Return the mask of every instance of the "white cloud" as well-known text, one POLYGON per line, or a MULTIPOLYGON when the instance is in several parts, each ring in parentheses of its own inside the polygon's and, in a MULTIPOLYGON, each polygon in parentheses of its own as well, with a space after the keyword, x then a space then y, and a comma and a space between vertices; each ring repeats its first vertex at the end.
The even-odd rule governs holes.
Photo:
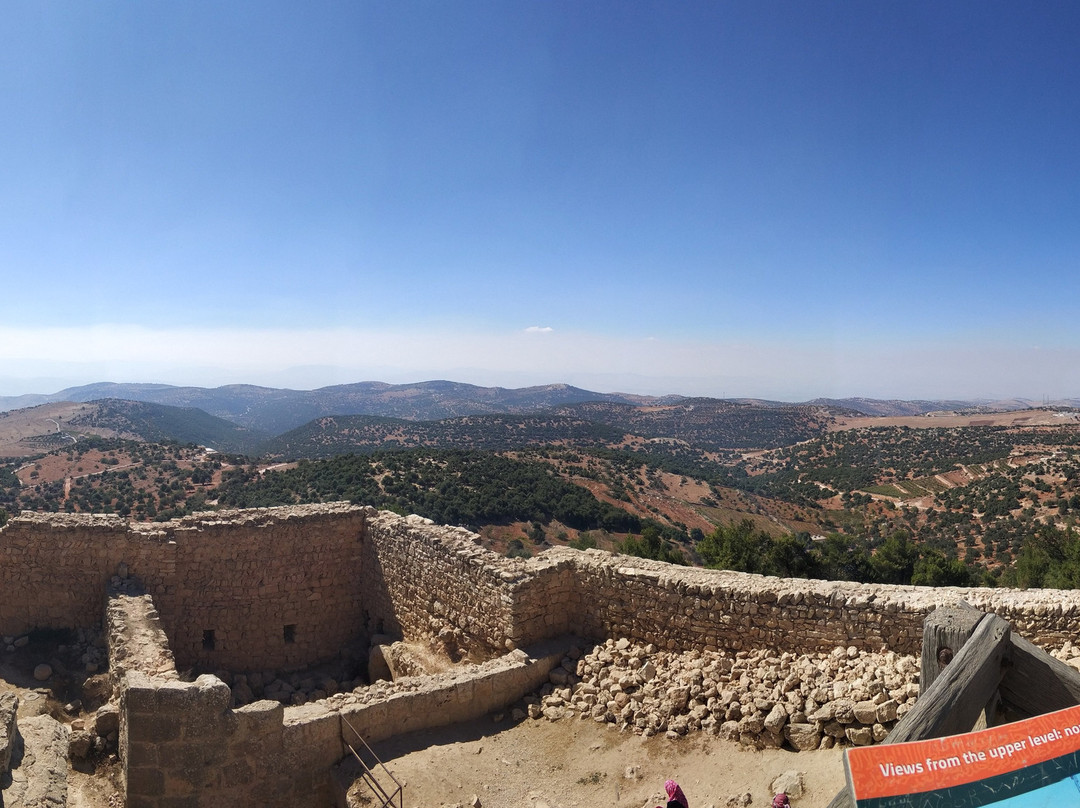
POLYGON ((545 326, 531 326, 524 329, 525 333, 551 333, 555 330, 551 327, 545 326))

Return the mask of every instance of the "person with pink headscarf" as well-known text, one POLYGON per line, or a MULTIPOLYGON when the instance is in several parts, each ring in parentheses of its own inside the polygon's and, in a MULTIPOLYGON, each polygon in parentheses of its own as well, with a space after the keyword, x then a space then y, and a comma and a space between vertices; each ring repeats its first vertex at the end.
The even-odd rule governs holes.
POLYGON ((681 788, 675 780, 667 779, 664 785, 666 794, 668 799, 667 808, 689 808, 687 799, 681 788))

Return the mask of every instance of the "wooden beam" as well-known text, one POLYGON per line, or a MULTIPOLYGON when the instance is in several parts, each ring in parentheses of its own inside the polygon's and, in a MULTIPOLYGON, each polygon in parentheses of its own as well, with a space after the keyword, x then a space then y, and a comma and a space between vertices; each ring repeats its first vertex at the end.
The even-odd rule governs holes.
POLYGON ((1004 706, 1022 717, 1029 717, 1055 711, 1080 704, 1080 673, 1020 636, 1012 636, 1011 641, 1011 659, 1001 683, 1000 691, 1004 706))
MULTIPOLYGON (((1010 649, 1010 625, 997 615, 989 614, 980 621, 970 639, 958 652, 916 704, 893 729, 883 743, 897 743, 943 737, 969 731, 999 686, 1010 649)), ((854 801, 849 790, 845 786, 829 804, 829 808, 854 808, 854 801)))
POLYGON ((984 613, 971 607, 964 601, 954 606, 942 607, 932 612, 924 619, 920 675, 920 696, 925 693, 947 665, 970 638, 984 613))

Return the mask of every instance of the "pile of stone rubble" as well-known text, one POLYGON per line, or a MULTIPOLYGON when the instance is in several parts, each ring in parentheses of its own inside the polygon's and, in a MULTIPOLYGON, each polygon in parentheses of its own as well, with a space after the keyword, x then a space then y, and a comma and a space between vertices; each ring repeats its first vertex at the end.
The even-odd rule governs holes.
POLYGON ((331 672, 307 670, 302 672, 270 671, 231 675, 227 670, 214 673, 232 688, 233 706, 241 706, 260 699, 275 700, 287 705, 298 705, 327 698, 335 694, 350 691, 365 684, 361 679, 351 680, 343 678, 340 671, 331 672))
MULTIPOLYGON (((104 635, 99 629, 80 628, 69 632, 69 644, 60 644, 54 650, 66 663, 65 668, 81 669, 88 673, 94 673, 107 667, 107 644, 104 635)), ((32 639, 31 634, 0 637, 0 644, 5 652, 12 653, 29 645, 32 639)), ((51 676, 51 667, 46 665, 43 667, 50 667, 50 672, 38 677, 40 682, 51 676)))
POLYGON ((882 741, 895 723, 913 706, 918 694, 919 659, 890 652, 870 653, 851 648, 835 648, 831 653, 799 654, 763 650, 671 653, 622 639, 609 640, 586 654, 575 648, 550 675, 550 681, 539 693, 527 698, 514 710, 518 716, 552 720, 576 718, 607 722, 646 736, 661 733, 673 738, 701 730, 756 748, 789 746, 797 750, 830 748, 837 744, 866 745, 882 741))

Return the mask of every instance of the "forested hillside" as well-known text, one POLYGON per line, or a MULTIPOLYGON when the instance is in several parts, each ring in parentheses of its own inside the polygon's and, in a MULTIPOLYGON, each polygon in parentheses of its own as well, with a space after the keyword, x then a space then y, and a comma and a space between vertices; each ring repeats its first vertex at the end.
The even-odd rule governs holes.
POLYGON ((560 407, 555 412, 585 419, 617 429, 624 433, 649 438, 667 438, 707 451, 774 448, 790 445, 820 435, 833 419, 827 408, 790 405, 784 406, 759 406, 722 400, 696 398, 663 405, 633 406, 601 402, 590 402, 560 407))
POLYGON ((224 452, 252 452, 269 437, 264 433, 243 427, 193 407, 176 407, 150 403, 111 399, 93 401, 94 406, 70 419, 66 424, 68 431, 92 433, 99 429, 106 429, 126 437, 134 437, 147 442, 158 443, 171 441, 209 446, 224 452))
POLYGON ((405 513, 417 513, 441 523, 479 527, 486 524, 519 521, 559 522, 576 530, 602 529, 617 532, 638 532, 642 521, 611 505, 600 502, 584 488, 565 481, 549 465, 535 461, 512 459, 484 452, 414 450, 370 455, 346 455, 319 462, 302 462, 294 468, 260 473, 247 467, 226 471, 217 492, 221 505, 251 507, 308 502, 348 500, 405 513))
POLYGON ((965 425, 957 416, 905 419, 901 426, 824 408, 688 399, 639 405, 613 402, 579 403, 527 414, 474 415, 428 421, 362 416, 325 416, 268 442, 266 455, 238 453, 254 434, 197 410, 127 402, 104 401, 7 414, 0 419, 0 439, 7 435, 23 456, 0 468, 0 506, 10 513, 21 509, 121 514, 136 519, 165 519, 200 509, 350 500, 471 527, 496 551, 523 554, 557 542, 765 573, 935 584, 1080 585, 1080 423, 1071 411, 1048 409, 995 420, 980 414, 965 425), (141 439, 95 438, 94 429, 141 439), (234 451, 215 453, 199 446, 234 447, 234 451))
POLYGON ((437 421, 410 421, 369 416, 330 416, 318 419, 263 444, 260 451, 264 457, 289 460, 304 458, 330 457, 344 453, 427 447, 471 449, 502 451, 553 444, 601 446, 621 441, 623 435, 613 428, 574 416, 546 414, 525 416, 505 415, 468 416, 437 421))

